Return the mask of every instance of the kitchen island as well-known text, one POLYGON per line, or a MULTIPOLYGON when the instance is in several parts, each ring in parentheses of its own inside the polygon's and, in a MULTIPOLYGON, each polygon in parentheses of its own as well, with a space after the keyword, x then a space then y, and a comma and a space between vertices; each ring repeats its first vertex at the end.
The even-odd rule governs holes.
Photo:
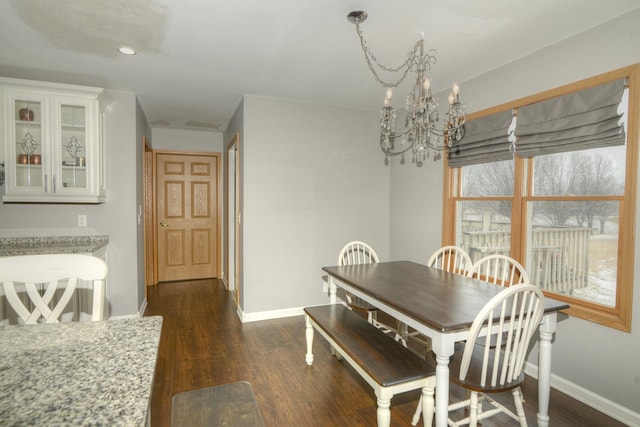
POLYGON ((143 426, 147 423, 150 400, 162 324, 162 317, 152 317, 93 322, 80 322, 0 327, 0 391, 0 418, 2 425, 68 425, 143 426))

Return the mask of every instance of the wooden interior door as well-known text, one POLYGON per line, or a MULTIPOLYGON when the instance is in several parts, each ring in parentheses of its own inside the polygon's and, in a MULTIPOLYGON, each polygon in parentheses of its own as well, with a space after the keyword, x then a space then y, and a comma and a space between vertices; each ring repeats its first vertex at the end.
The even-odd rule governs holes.
POLYGON ((157 250, 158 282, 218 277, 218 266, 218 155, 200 155, 165 153, 158 153, 156 158, 157 234, 157 250))

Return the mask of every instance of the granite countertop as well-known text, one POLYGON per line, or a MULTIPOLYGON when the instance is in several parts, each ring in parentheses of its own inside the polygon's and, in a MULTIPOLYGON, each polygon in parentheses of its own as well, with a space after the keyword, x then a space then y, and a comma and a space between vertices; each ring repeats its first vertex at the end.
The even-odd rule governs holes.
POLYGON ((124 426, 142 426, 146 424, 163 318, 155 316, 151 317, 93 322, 80 322, 0 327, 0 424, 11 426, 23 425, 124 426))
POLYGON ((75 236, 54 236, 32 237, 0 237, 0 256, 10 256, 40 254, 88 253, 92 253, 107 245, 110 238, 106 235, 77 235, 75 236))

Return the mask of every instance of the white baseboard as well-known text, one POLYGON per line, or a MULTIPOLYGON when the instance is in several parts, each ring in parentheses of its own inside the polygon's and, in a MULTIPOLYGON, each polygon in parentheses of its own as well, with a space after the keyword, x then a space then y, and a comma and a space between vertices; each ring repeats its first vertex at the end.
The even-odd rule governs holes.
POLYGON ((130 319, 135 318, 142 318, 146 309, 147 305, 147 299, 145 298, 140 308, 139 309, 137 314, 133 314, 116 316, 109 316, 108 319, 109 320, 130 319))
POLYGON ((278 310, 260 312, 250 313, 239 313, 241 321, 244 323, 265 320, 297 316, 303 316, 303 307, 298 308, 293 308, 278 310))
POLYGON ((139 317, 143 317, 147 306, 147 301, 146 297, 145 297, 141 306, 139 309, 138 313, 139 317))
MULTIPOLYGON (((304 315, 303 307, 296 308, 292 308, 277 310, 260 312, 250 313, 244 313, 238 307, 238 314, 242 322, 245 323, 264 320, 269 320, 273 319, 291 317, 296 316, 300 316, 304 315)), ((337 303, 341 304, 346 306, 346 302, 339 298, 338 297, 337 303)))
MULTIPOLYGON (((640 414, 633 411, 608 399, 567 380, 552 373, 551 376, 551 387, 552 387, 589 406, 629 426, 640 426, 640 414)), ((534 378, 538 379, 538 366, 527 362, 525 369, 525 373, 534 378)))

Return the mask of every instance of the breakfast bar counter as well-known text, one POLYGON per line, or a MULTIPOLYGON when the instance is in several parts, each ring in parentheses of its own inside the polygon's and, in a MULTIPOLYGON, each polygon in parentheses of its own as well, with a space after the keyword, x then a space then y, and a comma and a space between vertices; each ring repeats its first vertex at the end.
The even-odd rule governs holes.
POLYGON ((105 250, 109 242, 109 237, 105 235, 89 235, 63 236, 39 236, 17 237, 4 237, 0 236, 0 256, 9 256, 39 254, 85 253, 90 254, 95 254, 105 250))
POLYGON ((163 318, 155 316, 151 317, 93 322, 80 322, 0 327, 0 419, 3 425, 72 425, 144 426, 147 422, 152 387, 163 318))

